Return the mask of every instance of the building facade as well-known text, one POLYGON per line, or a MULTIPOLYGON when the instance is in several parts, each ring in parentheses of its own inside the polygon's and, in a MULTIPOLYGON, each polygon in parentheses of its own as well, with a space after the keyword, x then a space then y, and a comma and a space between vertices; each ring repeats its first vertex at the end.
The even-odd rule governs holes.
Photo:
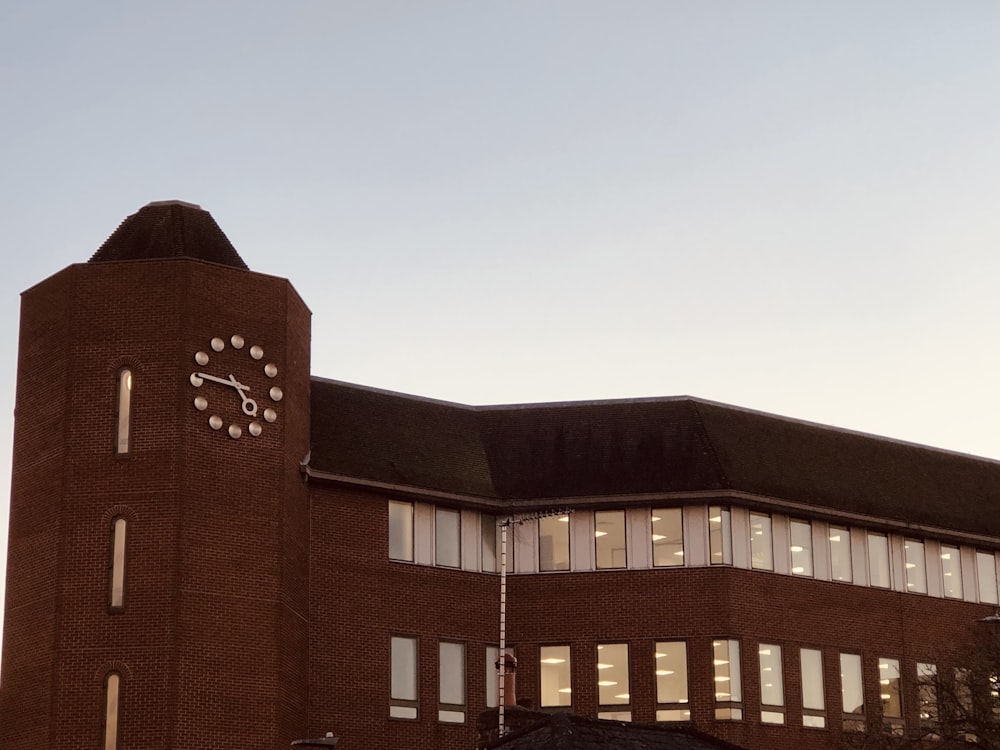
POLYGON ((392 393, 311 375, 309 310, 287 280, 251 272, 208 213, 189 203, 152 203, 126 219, 88 262, 68 267, 22 294, 0 713, 0 746, 6 749, 270 749, 333 731, 343 748, 472 748, 478 743, 478 716, 496 703, 501 565, 507 570, 506 639, 517 660, 517 696, 537 711, 685 727, 749 748, 832 748, 874 723, 891 736, 916 736, 933 729, 928 677, 954 667, 970 632, 998 606, 1000 463, 684 397, 601 402, 472 407, 392 393))

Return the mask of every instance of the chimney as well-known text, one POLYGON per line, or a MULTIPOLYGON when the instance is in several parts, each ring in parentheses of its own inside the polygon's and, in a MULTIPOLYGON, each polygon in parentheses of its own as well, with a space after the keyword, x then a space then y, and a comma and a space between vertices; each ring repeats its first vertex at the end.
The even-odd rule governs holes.
POLYGON ((502 695, 502 705, 508 707, 517 705, 516 692, 516 677, 517 659, 510 652, 506 652, 497 660, 496 665, 500 682, 498 683, 499 690, 502 695))

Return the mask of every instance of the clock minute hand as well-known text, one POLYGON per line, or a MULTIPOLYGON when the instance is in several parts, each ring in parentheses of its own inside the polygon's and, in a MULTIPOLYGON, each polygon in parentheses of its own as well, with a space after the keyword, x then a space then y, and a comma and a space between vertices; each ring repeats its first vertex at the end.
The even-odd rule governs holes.
POLYGON ((250 391, 249 387, 238 382, 232 374, 226 379, 221 378, 204 373, 196 373, 197 377, 231 387, 235 388, 240 393, 242 398, 243 391, 250 391))

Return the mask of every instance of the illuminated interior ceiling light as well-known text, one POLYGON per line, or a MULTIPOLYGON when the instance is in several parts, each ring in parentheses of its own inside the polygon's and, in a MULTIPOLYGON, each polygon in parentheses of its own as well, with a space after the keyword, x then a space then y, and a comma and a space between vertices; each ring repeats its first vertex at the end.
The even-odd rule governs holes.
POLYGON ((612 664, 603 663, 599 663, 598 662, 597 667, 598 670, 602 670, 612 668, 615 666, 612 664))
POLYGON ((880 684, 886 685, 890 684, 890 680, 888 679, 881 679, 880 682, 880 684))
POLYGON ((838 533, 837 535, 831 535, 829 538, 830 541, 835 542, 839 542, 841 541, 841 537, 838 533))
POLYGON ((652 534, 652 541, 656 542, 659 541, 666 539, 666 535, 656 534, 652 534))
POLYGON ((658 676, 667 676, 671 675, 675 673, 673 670, 667 670, 663 669, 665 670, 656 670, 655 673, 658 676))
POLYGON ((605 687, 617 685, 617 681, 602 680, 597 682, 598 686, 605 687))
POLYGON ((628 693, 623 693, 613 696, 618 699, 625 700, 629 700, 630 698, 630 694, 628 693))
POLYGON ((717 666, 725 665, 729 664, 729 660, 716 659, 712 661, 715 666, 717 666))
POLYGON ((908 562, 904 565, 907 569, 911 569, 917 567, 916 563, 908 562))
POLYGON ((569 519, 568 515, 564 515, 557 519, 561 522, 568 523, 569 519))
POLYGON ((553 657, 549 657, 541 660, 541 663, 546 664, 560 664, 565 662, 565 659, 553 657))
POLYGON ((760 649, 759 650, 759 654, 762 655, 767 655, 767 656, 771 655, 771 649, 769 648, 762 648, 760 649))
POLYGON ((721 523, 723 517, 719 516, 713 516, 709 518, 709 521, 715 523, 721 523))
POLYGON ((730 676, 721 675, 719 676, 714 677, 714 681, 719 682, 726 682, 730 681, 730 676))
POLYGON ((662 517, 656 516, 655 515, 650 517, 652 522, 657 522, 663 519, 660 518, 662 517))
POLYGON ((731 694, 728 692, 721 692, 717 691, 715 694, 716 700, 722 700, 731 697, 731 694))
POLYGON ((802 552, 805 549, 800 545, 791 545, 790 550, 794 553, 802 552))
POLYGON ((888 664, 884 662, 880 662, 879 665, 879 669, 888 669, 889 665, 888 664))
POLYGON ((951 553, 949 552, 944 552, 946 553, 941 553, 940 558, 946 560, 950 560, 951 558, 951 553))
POLYGON ((608 534, 608 532, 597 530, 599 531, 595 531, 595 537, 600 537, 604 536, 608 534))
POLYGON ((886 701, 891 699, 891 695, 887 694, 880 694, 881 699, 886 701))
POLYGON ((800 566, 795 566, 791 568, 792 572, 792 573, 796 573, 800 574, 804 572, 804 567, 800 566))
POLYGON ((571 688, 567 687, 565 688, 559 688, 557 692, 565 694, 567 694, 571 693, 571 688))
POLYGON ((653 656, 657 659, 662 658, 668 655, 667 653, 659 652, 655 652, 653 656))

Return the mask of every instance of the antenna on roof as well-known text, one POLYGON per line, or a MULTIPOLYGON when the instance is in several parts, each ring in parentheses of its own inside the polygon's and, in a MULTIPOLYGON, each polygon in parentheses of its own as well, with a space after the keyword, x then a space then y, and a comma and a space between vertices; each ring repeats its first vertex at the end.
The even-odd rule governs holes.
POLYGON ((510 515, 500 522, 500 590, 498 668, 498 737, 503 737, 505 733, 505 683, 504 676, 507 663, 506 658, 506 586, 508 530, 512 525, 519 525, 528 521, 555 516, 567 516, 574 511, 568 508, 561 509, 551 509, 525 514, 510 515))

